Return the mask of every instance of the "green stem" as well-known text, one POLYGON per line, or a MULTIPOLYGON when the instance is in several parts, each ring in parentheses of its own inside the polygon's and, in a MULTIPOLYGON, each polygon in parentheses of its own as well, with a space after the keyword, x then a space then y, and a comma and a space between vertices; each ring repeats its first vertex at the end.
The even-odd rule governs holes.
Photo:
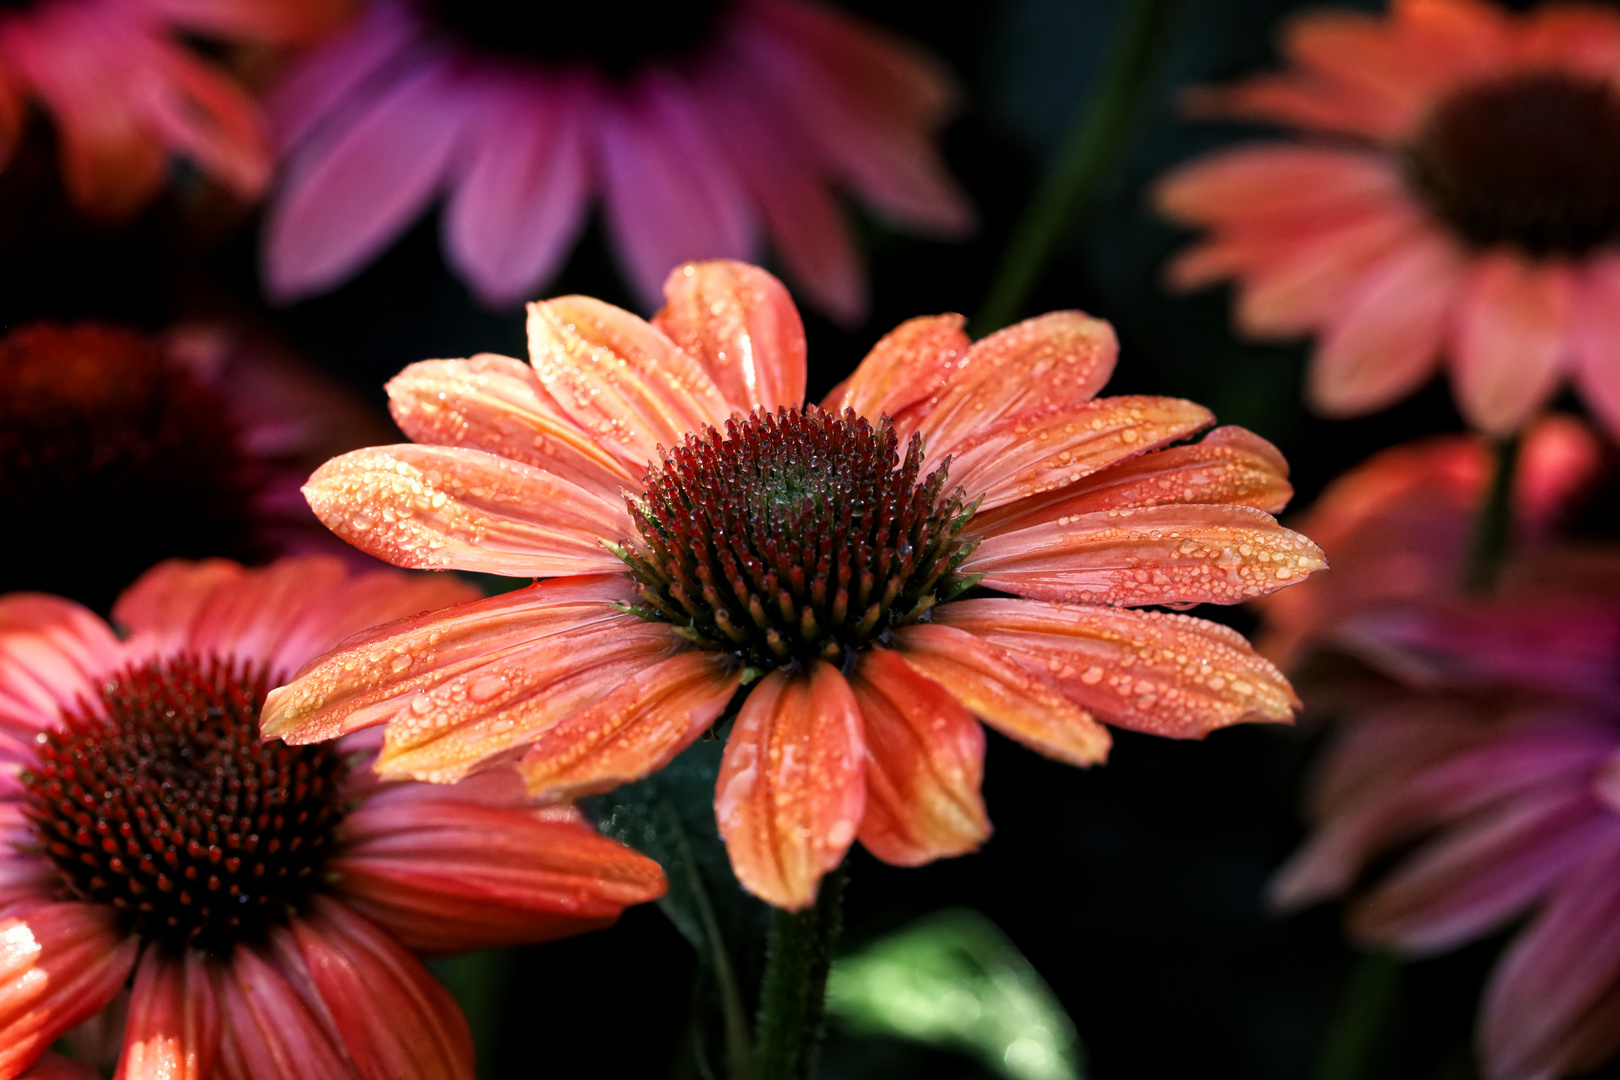
POLYGON ((478 1077, 485 1078, 494 1077, 495 1049, 499 1035, 502 1006, 515 964, 515 956, 509 950, 485 950, 430 961, 430 968, 456 999, 468 1022, 473 1040, 478 1077))
POLYGON ((750 1080, 809 1080, 824 1021, 825 989, 833 948, 841 928, 841 909, 846 877, 841 867, 828 874, 822 881, 816 905, 798 913, 777 909, 767 943, 767 955, 750 1072, 750 1080))
POLYGON ((982 336, 1017 319, 1052 255, 1081 214, 1097 196, 1111 164, 1122 147, 1141 98, 1156 69, 1160 47, 1168 38, 1179 0, 1126 0, 1114 37, 1104 55, 1108 58, 1094 89, 1085 96, 1063 144, 1042 180, 1039 190, 1017 226, 993 280, 986 301, 974 321, 975 336, 982 336))
POLYGON ((1313 1075, 1314 1080, 1372 1080, 1376 1054, 1386 1035, 1399 1001, 1402 968, 1400 961, 1391 953, 1377 952, 1362 955, 1357 961, 1328 1030, 1313 1075))
POLYGON ((1474 537, 1463 579, 1464 590, 1474 593, 1487 593, 1493 588, 1500 573, 1509 547, 1512 519, 1512 497, 1521 444, 1519 436, 1515 435, 1493 441, 1494 468, 1490 484, 1476 519, 1474 537))

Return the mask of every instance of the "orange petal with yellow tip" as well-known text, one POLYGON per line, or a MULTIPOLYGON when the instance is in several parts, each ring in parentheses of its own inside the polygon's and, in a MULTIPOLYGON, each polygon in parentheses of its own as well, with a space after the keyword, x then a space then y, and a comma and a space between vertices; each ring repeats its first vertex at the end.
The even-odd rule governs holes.
POLYGON ((666 303, 651 322, 707 371, 730 409, 746 413, 760 406, 771 412, 780 407, 796 409, 803 405, 806 375, 806 345, 802 321, 787 291, 778 279, 760 268, 730 259, 685 264, 670 273, 663 286, 666 303))
POLYGON ((780 909, 799 910, 814 904, 821 876, 838 866, 856 836, 864 814, 866 761, 861 710, 852 689, 841 673, 825 661, 813 660, 804 672, 773 671, 753 687, 728 738, 716 786, 715 813, 736 876, 746 889, 780 909))
POLYGON ((601 542, 633 535, 633 525, 621 501, 600 495, 537 468, 477 450, 402 444, 358 450, 332 459, 316 471, 302 490, 308 502, 326 526, 359 549, 396 565, 419 569, 454 569, 519 577, 544 577, 612 571, 623 567, 601 542))
POLYGON ((964 330, 965 318, 957 314, 915 317, 899 325, 878 341, 849 378, 823 401, 827 410, 841 413, 846 407, 872 420, 888 415, 902 434, 909 434, 932 408, 932 399, 959 365, 965 362, 972 345, 964 330))
POLYGON ((1167 613, 1011 599, 975 599, 940 606, 935 622, 962 630, 1008 651, 1023 668, 1042 678, 1071 701, 1111 724, 1173 738, 1201 738, 1212 730, 1245 721, 1289 721, 1298 702, 1285 677, 1234 631, 1201 619, 1167 613))
POLYGON ((1013 415, 958 443, 953 449, 949 478, 980 501, 980 509, 990 509, 1069 485, 1108 466, 1189 435, 1214 422, 1208 409, 1182 399, 1129 396, 1100 399, 1077 405, 1054 405, 1013 415))
POLYGON ((1311 539, 1280 526, 1269 514, 1248 507, 1229 505, 1173 505, 1092 513, 1023 526, 1015 525, 993 529, 961 568, 964 574, 982 574, 984 586, 1006 592, 1058 602, 1135 606, 1168 604, 1235 603, 1259 597, 1300 581, 1326 566, 1324 554, 1311 539))
POLYGON ((731 411, 714 382, 700 364, 680 350, 664 333, 631 313, 589 297, 568 296, 528 305, 528 336, 531 361, 543 387, 566 415, 634 472, 657 459, 657 446, 674 447, 686 434, 710 426, 721 427, 731 411))
POLYGON ((975 850, 992 832, 980 792, 985 746, 983 728, 943 686, 922 676, 891 649, 877 648, 863 652, 849 681, 863 718, 866 747, 866 809, 857 838, 878 858, 891 864, 911 866, 975 850))
POLYGON ((922 676, 943 686, 962 705, 997 730, 1047 756, 1081 766, 1103 762, 1112 743, 1108 732, 1093 716, 1049 687, 1043 679, 1028 672, 1010 653, 962 630, 937 623, 917 623, 894 630, 892 640, 901 657, 922 676))
POLYGON ((321 741, 387 721, 410 703, 417 693, 441 692, 472 699, 473 684, 485 670, 529 649, 550 647, 558 636, 604 626, 621 632, 643 624, 613 605, 634 601, 634 589, 622 574, 551 580, 518 590, 394 621, 349 639, 338 648, 307 663, 290 684, 271 690, 261 713, 261 734, 299 744, 321 741))
POLYGON ((1268 441, 1242 428, 1231 426, 1216 429, 1198 443, 1163 448, 1100 470, 1069 486, 976 514, 973 527, 986 531, 1002 531, 1010 527, 1111 510, 1171 504, 1237 504, 1276 514, 1286 506, 1293 494, 1286 461, 1268 441))
POLYGON ((414 442, 478 450, 531 465, 609 498, 616 498, 621 490, 638 487, 641 474, 625 467, 557 407, 541 387, 533 368, 518 360, 492 354, 483 354, 464 360, 429 360, 410 365, 387 384, 391 412, 400 429, 414 442))
POLYGON ((1055 404, 1082 404, 1096 395, 1111 376, 1118 350, 1117 340, 1110 324, 1075 311, 1057 311, 1021 322, 976 342, 935 397, 936 405, 918 426, 928 441, 929 460, 936 461, 955 450, 956 445, 1002 417, 1033 408, 1055 404))
POLYGON ((559 799, 608 790, 656 771, 698 738, 724 711, 740 682, 741 672, 727 673, 721 658, 693 649, 642 667, 619 680, 619 686, 591 707, 575 713, 543 732, 517 765, 532 796, 559 799))

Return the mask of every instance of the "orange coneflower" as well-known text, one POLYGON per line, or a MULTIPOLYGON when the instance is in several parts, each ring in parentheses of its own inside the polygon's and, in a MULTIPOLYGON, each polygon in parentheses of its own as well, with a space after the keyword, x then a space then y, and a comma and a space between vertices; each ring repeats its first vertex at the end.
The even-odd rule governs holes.
POLYGON ((1130 608, 1244 600, 1302 579, 1323 565, 1317 546, 1269 516, 1289 497, 1284 461, 1265 440, 1230 426, 1180 446, 1213 419, 1193 402, 1151 397, 1096 398, 1116 360, 1111 327, 1077 312, 1053 312, 971 344, 955 314, 913 319, 889 334, 822 407, 803 404, 806 341, 783 286, 756 267, 719 261, 677 268, 653 324, 591 298, 567 297, 530 305, 531 366, 496 355, 413 364, 389 385, 396 419, 419 443, 362 450, 329 461, 304 490, 324 522, 363 549, 400 564, 552 578, 529 588, 379 629, 314 664, 267 703, 264 732, 305 743, 387 721, 382 773, 449 781, 517 755, 532 792, 551 797, 605 790, 660 768, 741 699, 722 763, 715 809, 740 881, 776 906, 802 908, 856 838, 882 860, 909 865, 974 849, 990 832, 979 792, 984 742, 976 717, 1043 753, 1081 765, 1103 760, 1110 738, 1098 721, 1186 738, 1246 719, 1287 720, 1294 698, 1283 678, 1229 629, 1193 618, 1130 608))
POLYGON ((1394 0, 1389 16, 1342 11, 1312 12, 1291 22, 1282 42, 1293 67, 1197 98, 1207 113, 1284 124, 1309 133, 1307 143, 1247 143, 1179 169, 1160 185, 1157 202, 1171 218, 1212 229, 1212 236, 1171 265, 1172 282, 1187 288, 1229 278, 1239 283, 1238 323, 1259 338, 1319 334, 1307 384, 1313 404, 1329 415, 1352 415, 1381 408, 1422 386, 1444 357, 1462 414, 1478 429, 1497 436, 1514 432, 1570 377, 1612 430, 1620 430, 1620 13, 1597 5, 1550 4, 1520 16, 1479 0, 1394 0))
POLYGON ((297 748, 259 740, 256 717, 265 692, 303 661, 367 624, 467 598, 472 590, 451 580, 411 580, 391 569, 351 577, 337 559, 306 556, 252 571, 224 561, 162 564, 122 595, 113 615, 132 634, 122 642, 103 621, 74 603, 38 593, 0 596, 0 1078, 80 1077, 78 1068, 42 1056, 63 1033, 100 1011, 131 983, 118 1076, 283 1080, 346 1076, 472 1078, 471 1044, 461 1012, 412 952, 441 953, 555 938, 610 923, 625 906, 660 896, 665 882, 656 864, 590 830, 570 808, 531 809, 510 770, 449 787, 381 781, 370 770, 376 742, 297 748))

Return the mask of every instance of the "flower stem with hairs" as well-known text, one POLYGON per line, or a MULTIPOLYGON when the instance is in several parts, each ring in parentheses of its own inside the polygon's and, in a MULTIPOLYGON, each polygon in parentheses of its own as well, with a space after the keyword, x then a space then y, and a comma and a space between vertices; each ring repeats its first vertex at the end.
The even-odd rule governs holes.
POLYGON ((1097 195, 1129 132, 1141 99, 1157 69, 1160 53, 1172 30, 1180 0, 1127 0, 1107 53, 1108 60, 1093 91, 1084 97, 1064 142, 1014 232, 973 326, 980 335, 1004 327, 1018 317, 1057 246, 1068 236, 1072 226, 1097 195))
POLYGON ((808 1080, 823 1028, 826 982, 842 918, 842 897, 847 877, 841 868, 828 874, 822 881, 816 904, 800 912, 777 909, 769 935, 766 964, 752 1058, 751 1080, 808 1080))

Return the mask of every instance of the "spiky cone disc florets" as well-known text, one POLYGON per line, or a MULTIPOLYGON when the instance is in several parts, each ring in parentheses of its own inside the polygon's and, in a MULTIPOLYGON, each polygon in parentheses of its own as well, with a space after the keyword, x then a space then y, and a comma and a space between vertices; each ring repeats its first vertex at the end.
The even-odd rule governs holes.
POLYGON ((42 854, 57 868, 64 898, 109 905, 120 911, 129 931, 173 945, 219 948, 260 935, 272 923, 286 920, 319 882, 343 810, 342 789, 348 766, 332 745, 297 747, 259 740, 257 720, 268 690, 269 674, 262 668, 183 656, 129 668, 107 679, 98 708, 86 704, 64 716, 64 725, 39 736, 38 764, 25 775, 26 805, 42 854))
POLYGON ((666 622, 704 649, 728 653, 755 673, 820 659, 844 666, 894 628, 924 618, 934 605, 959 595, 978 579, 957 572, 977 543, 961 535, 974 510, 960 487, 948 490, 948 460, 923 477, 923 442, 913 434, 901 459, 898 437, 886 416, 875 426, 849 409, 840 416, 811 405, 802 410, 757 411, 728 419, 724 435, 712 428, 689 436, 647 474, 644 496, 627 500, 643 543, 616 549, 638 584, 640 602, 631 609, 643 618, 666 622))

